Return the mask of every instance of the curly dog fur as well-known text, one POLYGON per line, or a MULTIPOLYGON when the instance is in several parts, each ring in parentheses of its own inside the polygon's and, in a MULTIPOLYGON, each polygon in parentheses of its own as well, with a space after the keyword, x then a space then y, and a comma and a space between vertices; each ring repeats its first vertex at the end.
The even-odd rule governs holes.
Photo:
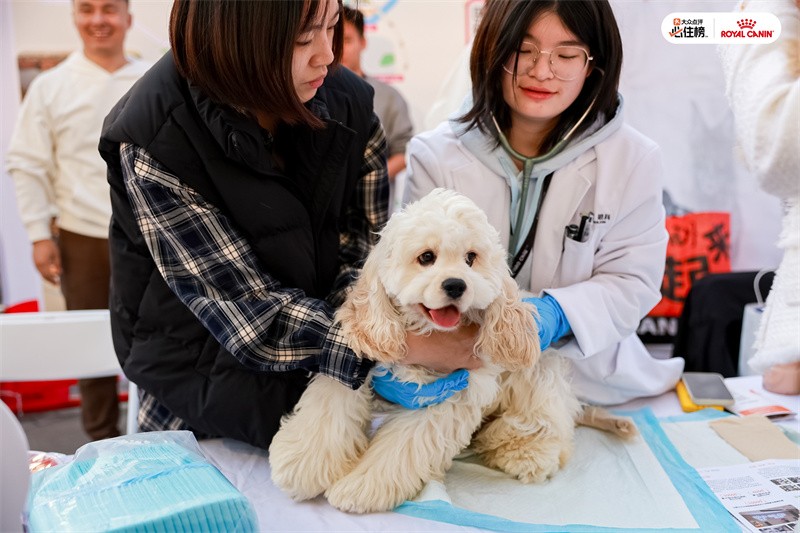
MULTIPOLYGON (((409 411, 375 397, 368 383, 354 391, 324 375, 315 376, 291 415, 287 415, 268 450, 274 483, 297 501, 324 494, 330 503, 343 511, 363 513, 389 510, 415 495, 430 480, 443 478, 454 457, 470 444, 487 465, 504 471, 526 483, 542 481, 555 473, 572 454, 575 423, 586 417, 567 380, 565 364, 558 356, 541 355, 532 306, 523 302, 506 264, 506 254, 497 232, 474 202, 452 191, 438 189, 391 217, 348 297, 336 317, 352 350, 391 369, 401 380, 427 384, 441 376, 423 368, 404 364, 406 332, 448 331, 468 322, 480 325, 474 354, 484 365, 469 374, 469 386, 438 405, 409 411), (386 415, 381 425, 370 435, 373 414, 378 409, 386 415)), ((596 416, 607 430, 607 417, 596 416)), ((635 430, 630 425, 620 432, 635 430)))

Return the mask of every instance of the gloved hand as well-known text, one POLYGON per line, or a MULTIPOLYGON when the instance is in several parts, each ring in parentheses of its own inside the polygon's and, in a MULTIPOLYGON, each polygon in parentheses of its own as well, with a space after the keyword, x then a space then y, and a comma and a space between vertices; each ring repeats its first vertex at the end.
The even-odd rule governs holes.
POLYGON ((540 341, 541 350, 545 350, 549 346, 571 331, 569 323, 561 307, 555 298, 546 293, 542 298, 534 297, 524 298, 523 301, 534 305, 538 311, 538 316, 534 315, 537 324, 540 341))
POLYGON ((399 381, 391 371, 387 369, 385 374, 381 372, 385 369, 379 367, 372 377, 371 385, 375 393, 389 401, 397 404, 407 409, 417 409, 441 403, 455 393, 467 387, 469 372, 463 369, 458 370, 431 383, 422 385, 415 383, 399 381))

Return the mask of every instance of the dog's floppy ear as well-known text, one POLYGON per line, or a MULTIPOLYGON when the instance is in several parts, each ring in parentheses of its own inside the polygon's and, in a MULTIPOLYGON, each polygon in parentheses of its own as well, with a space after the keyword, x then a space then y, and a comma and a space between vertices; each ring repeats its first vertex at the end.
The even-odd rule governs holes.
POLYGON ((532 307, 522 303, 517 284, 509 274, 503 278, 501 294, 489 305, 484 314, 484 322, 481 327, 476 346, 477 353, 488 355, 493 362, 508 370, 535 366, 541 352, 537 329, 532 313, 532 307))
POLYGON ((344 303, 336 313, 336 320, 342 324, 343 332, 351 349, 360 355, 377 362, 393 363, 406 356, 405 327, 400 314, 388 296, 378 274, 384 249, 389 247, 379 242, 368 258, 356 282, 348 294, 344 303))

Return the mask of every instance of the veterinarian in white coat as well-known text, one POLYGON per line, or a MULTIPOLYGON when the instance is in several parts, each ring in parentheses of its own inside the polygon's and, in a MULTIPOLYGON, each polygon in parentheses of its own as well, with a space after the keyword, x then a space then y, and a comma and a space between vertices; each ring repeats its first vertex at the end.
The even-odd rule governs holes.
POLYGON ((487 214, 509 248, 510 263, 520 287, 538 296, 532 300, 540 310, 544 349, 548 344, 573 362, 573 386, 580 397, 591 403, 614 404, 671 390, 683 370, 683 359, 657 360, 650 355, 635 333, 640 320, 659 301, 667 241, 662 202, 662 168, 658 146, 623 122, 622 101, 616 92, 623 52, 617 27, 608 2, 520 2, 490 0, 477 33, 470 62, 473 96, 451 120, 415 137, 409 145, 406 201, 414 201, 438 186, 454 189, 472 198, 487 214))

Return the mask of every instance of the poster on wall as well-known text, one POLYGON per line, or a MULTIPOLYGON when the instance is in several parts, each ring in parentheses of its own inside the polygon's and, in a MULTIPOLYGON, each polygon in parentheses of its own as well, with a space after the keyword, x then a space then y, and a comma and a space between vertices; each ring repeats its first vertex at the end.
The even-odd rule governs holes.
POLYGON ((409 68, 408 52, 405 41, 406 37, 391 15, 392 11, 398 6, 399 0, 391 0, 378 2, 373 0, 361 0, 357 2, 344 2, 348 6, 359 9, 364 14, 365 34, 368 39, 368 51, 362 59, 364 71, 373 77, 388 84, 402 83, 409 68))

